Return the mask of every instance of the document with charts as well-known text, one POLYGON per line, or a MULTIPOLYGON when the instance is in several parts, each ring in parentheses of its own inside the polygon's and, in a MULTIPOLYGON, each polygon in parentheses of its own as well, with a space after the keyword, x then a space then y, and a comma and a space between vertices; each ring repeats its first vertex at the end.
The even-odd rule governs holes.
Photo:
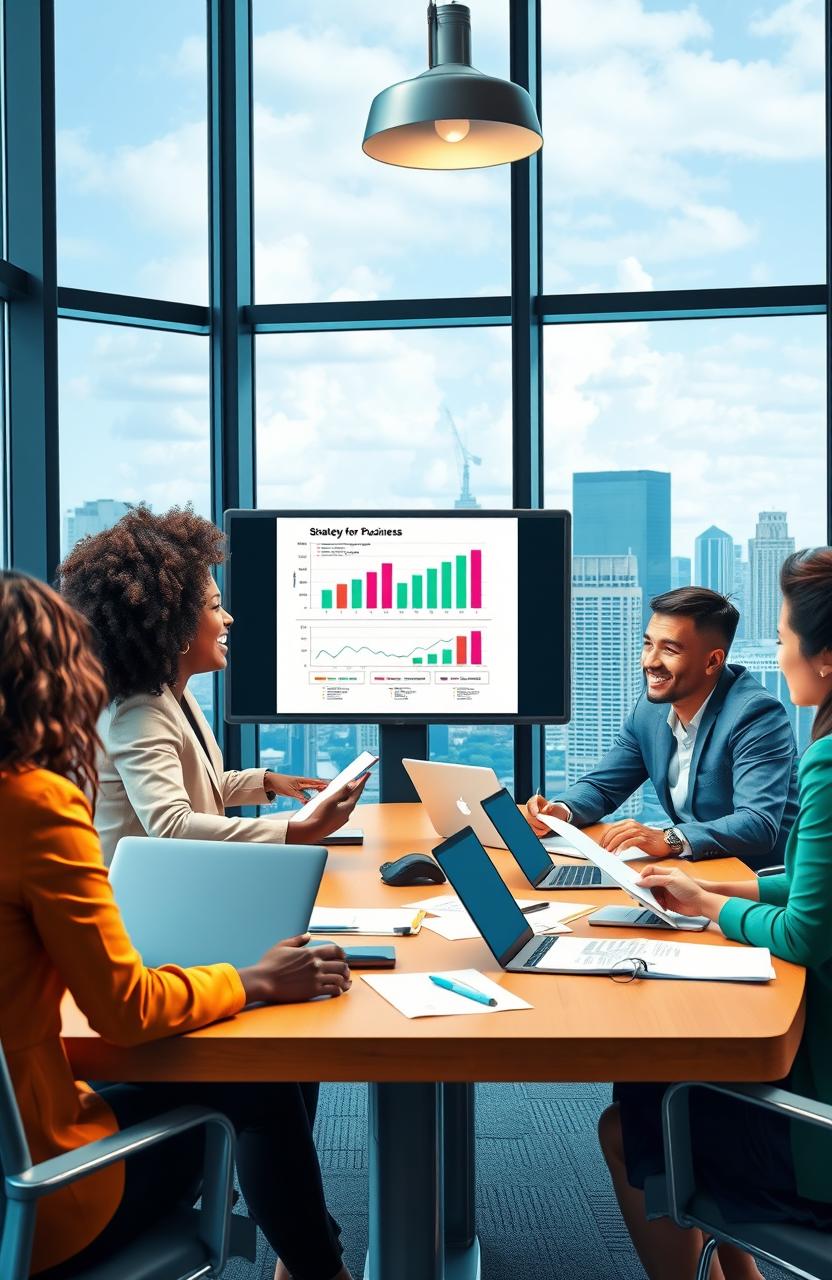
POLYGON ((277 532, 277 705, 290 714, 372 715, 376 714, 481 715, 516 712, 518 692, 518 535, 516 521, 486 517, 476 520, 476 528, 447 517, 424 519, 398 515, 388 518, 281 518, 277 532))

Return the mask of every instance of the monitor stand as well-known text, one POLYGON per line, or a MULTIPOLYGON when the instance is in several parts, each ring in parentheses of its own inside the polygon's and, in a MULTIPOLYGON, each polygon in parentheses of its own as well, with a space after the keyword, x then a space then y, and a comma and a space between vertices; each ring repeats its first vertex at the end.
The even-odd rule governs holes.
POLYGON ((401 762, 403 758, 428 759, 429 751, 429 729, 426 723, 381 724, 379 732, 380 780, 380 799, 382 803, 418 802, 418 796, 401 762))

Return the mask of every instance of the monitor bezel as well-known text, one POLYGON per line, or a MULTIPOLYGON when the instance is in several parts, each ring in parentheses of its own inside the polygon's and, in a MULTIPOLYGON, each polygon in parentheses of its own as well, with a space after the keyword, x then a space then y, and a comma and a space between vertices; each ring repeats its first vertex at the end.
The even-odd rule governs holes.
MULTIPOLYGON (((564 639, 560 679, 564 694, 564 705, 560 714, 522 715, 518 713, 448 714, 413 712, 358 714, 333 710, 320 713, 278 711, 272 714, 243 715, 233 714, 231 709, 234 673, 233 636, 229 663, 224 675, 223 717, 226 724, 361 724, 396 725, 421 724, 434 725, 561 725, 569 723, 571 713, 571 513, 562 509, 536 509, 514 508, 470 510, 464 509, 311 509, 233 508, 225 511, 223 523, 226 542, 230 543, 230 525, 232 520, 293 518, 318 520, 361 519, 369 520, 462 518, 470 520, 482 518, 547 520, 556 519, 564 522, 566 531, 562 562, 564 639)), ((223 583, 228 607, 233 605, 233 554, 229 554, 224 564, 223 583)))

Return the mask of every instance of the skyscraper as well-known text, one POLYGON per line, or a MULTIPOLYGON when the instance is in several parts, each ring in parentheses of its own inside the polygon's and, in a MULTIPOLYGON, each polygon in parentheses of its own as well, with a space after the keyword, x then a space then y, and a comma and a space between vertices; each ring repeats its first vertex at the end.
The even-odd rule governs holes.
POLYGON ((70 509, 65 513, 64 524, 64 554, 68 553, 76 543, 83 537, 100 532, 112 526, 131 509, 131 505, 111 498, 84 502, 83 506, 70 509))
POLYGON ((776 638, 781 596, 779 585, 779 575, 782 564, 795 549, 794 538, 788 535, 787 512, 765 511, 760 513, 756 528, 756 537, 749 539, 750 597, 748 638, 755 640, 771 640, 776 638))
POLYGON ((671 478, 669 473, 645 470, 574 473, 573 482, 573 551, 576 556, 634 556, 637 562, 642 598, 642 626, 646 625, 650 614, 649 601, 652 596, 668 590, 671 584, 670 529, 671 478))
POLYGON ((670 584, 672 589, 689 586, 691 582, 691 561, 690 557, 674 556, 671 559, 671 575, 670 584))
POLYGON ((695 539, 695 584, 726 595, 732 592, 734 584, 734 544, 731 535, 716 526, 712 525, 695 539))
POLYGON ((743 666, 756 677, 763 686, 779 700, 787 712, 795 737, 799 754, 803 753, 810 743, 815 708, 795 706, 791 701, 787 683, 779 668, 776 640, 762 641, 741 641, 735 644, 731 654, 732 659, 743 666))
POLYGON ((750 567, 748 561, 742 560, 742 548, 740 544, 734 543, 734 556, 732 601, 739 612, 740 617, 735 640, 746 640, 749 634, 750 622, 749 618, 750 598, 750 567))
MULTIPOLYGON (((591 770, 611 744, 641 690, 640 655, 642 639, 642 591, 638 584, 638 568, 636 556, 577 556, 573 558, 572 595, 572 716, 568 729, 565 779, 569 785, 591 770)), ((634 816, 642 810, 640 790, 620 809, 620 816, 634 816)))

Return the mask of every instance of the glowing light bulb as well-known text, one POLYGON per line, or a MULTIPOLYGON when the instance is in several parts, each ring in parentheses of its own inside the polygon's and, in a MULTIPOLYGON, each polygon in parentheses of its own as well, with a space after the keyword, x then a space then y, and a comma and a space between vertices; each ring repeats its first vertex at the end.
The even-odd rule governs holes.
POLYGON ((470 121, 466 119, 444 119, 434 121, 434 127, 438 136, 448 143, 458 143, 466 138, 470 129, 470 121))

